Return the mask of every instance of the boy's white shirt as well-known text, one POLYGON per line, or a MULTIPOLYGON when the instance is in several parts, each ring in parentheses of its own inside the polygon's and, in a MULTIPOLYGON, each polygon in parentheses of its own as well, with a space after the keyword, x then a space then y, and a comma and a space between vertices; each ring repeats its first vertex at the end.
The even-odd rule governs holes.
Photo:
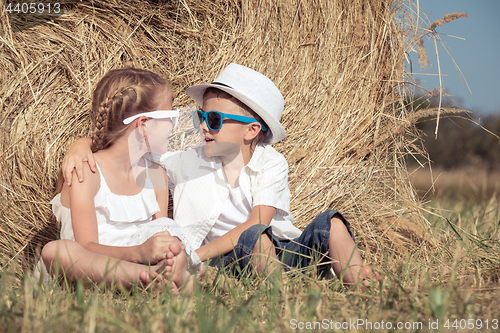
MULTIPOLYGON (((169 152, 161 156, 160 162, 167 171, 169 182, 174 188, 174 219, 183 231, 186 237, 195 249, 199 248, 223 210, 225 200, 229 195, 230 185, 226 182, 220 158, 208 158, 203 152, 204 146, 200 145, 181 152, 169 152)), ((241 171, 239 179, 239 184, 244 194, 252 207, 259 205, 271 206, 276 208, 276 212, 270 224, 273 228, 273 232, 279 239, 292 239, 297 237, 302 233, 299 229, 293 226, 293 217, 290 212, 290 192, 288 186, 288 165, 284 156, 268 145, 257 145, 250 161, 241 171)))

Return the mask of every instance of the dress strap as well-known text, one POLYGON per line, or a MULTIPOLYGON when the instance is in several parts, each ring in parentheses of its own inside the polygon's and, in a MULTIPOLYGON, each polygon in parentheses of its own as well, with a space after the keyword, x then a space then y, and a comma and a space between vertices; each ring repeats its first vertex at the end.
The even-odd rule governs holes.
POLYGON ((145 165, 145 174, 146 172, 145 179, 144 188, 147 189, 154 189, 154 186, 151 180, 150 179, 149 174, 149 170, 148 165, 149 167, 149 161, 145 158, 143 156, 143 158, 145 165))
POLYGON ((100 182, 99 193, 101 190, 101 188, 110 188, 107 185, 106 181, 103 175, 102 171, 97 162, 95 162, 96 164, 97 169, 99 172, 100 178, 100 182))
POLYGON ((107 217, 110 221, 119 222, 132 222, 143 221, 151 219, 152 215, 159 211, 159 206, 157 202, 154 190, 143 188, 138 194, 132 195, 119 195, 112 192, 107 184, 100 167, 96 164, 100 173, 100 179, 101 183, 98 192, 94 198, 94 203, 97 211, 101 209, 106 212, 107 217))

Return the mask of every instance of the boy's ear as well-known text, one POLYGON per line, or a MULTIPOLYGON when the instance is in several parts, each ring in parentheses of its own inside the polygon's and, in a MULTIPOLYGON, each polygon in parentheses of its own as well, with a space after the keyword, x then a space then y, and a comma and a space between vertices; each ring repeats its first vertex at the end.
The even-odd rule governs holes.
POLYGON ((250 141, 254 139, 262 129, 262 127, 260 123, 258 122, 253 122, 252 124, 251 122, 247 128, 247 131, 245 135, 244 139, 250 141))

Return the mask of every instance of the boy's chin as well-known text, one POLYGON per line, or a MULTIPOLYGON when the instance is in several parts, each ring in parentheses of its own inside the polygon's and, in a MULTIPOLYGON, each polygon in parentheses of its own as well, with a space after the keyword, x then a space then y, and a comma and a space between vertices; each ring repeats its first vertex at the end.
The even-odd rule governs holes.
POLYGON ((203 144, 203 151, 206 156, 210 158, 212 158, 212 150, 210 146, 210 144, 214 141, 204 141, 203 144))
POLYGON ((203 148, 204 150, 204 154, 209 157, 220 157, 232 159, 239 155, 240 151, 239 146, 234 143, 210 141, 206 141, 203 148))

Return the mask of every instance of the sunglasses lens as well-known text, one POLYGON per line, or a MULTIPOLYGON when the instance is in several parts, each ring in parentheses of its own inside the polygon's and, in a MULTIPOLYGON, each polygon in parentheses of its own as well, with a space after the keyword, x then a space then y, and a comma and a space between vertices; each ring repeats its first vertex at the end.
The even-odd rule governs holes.
POLYGON ((207 123, 211 130, 216 131, 220 130, 220 129, 222 125, 222 117, 219 113, 215 112, 209 112, 207 115, 207 123))

